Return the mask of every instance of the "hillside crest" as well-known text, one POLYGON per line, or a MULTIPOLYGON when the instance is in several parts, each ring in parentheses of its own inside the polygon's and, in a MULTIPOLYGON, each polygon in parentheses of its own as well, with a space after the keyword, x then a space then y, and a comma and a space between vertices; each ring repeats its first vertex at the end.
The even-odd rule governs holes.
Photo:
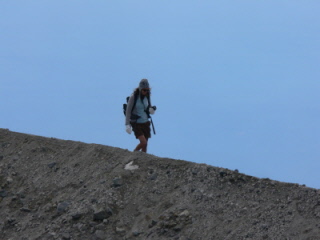
POLYGON ((213 239, 320 239, 320 191, 296 184, 284 183, 250 176, 226 169, 179 160, 158 157, 102 145, 55 139, 13 132, 0 128, 0 239, 61 239, 65 240, 82 239, 174 239, 178 240, 213 239))

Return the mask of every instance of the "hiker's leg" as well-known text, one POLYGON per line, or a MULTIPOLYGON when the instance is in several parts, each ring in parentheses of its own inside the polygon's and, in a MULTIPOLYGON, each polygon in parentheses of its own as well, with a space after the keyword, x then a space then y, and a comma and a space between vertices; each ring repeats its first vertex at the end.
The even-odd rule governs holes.
POLYGON ((146 154, 147 150, 148 142, 148 138, 145 137, 146 141, 146 145, 144 151, 142 148, 142 152, 143 150, 146 154))
POLYGON ((138 137, 138 138, 140 142, 136 147, 134 151, 138 151, 142 150, 144 152, 148 151, 147 150, 147 146, 148 140, 144 137, 146 136, 142 135, 138 137))

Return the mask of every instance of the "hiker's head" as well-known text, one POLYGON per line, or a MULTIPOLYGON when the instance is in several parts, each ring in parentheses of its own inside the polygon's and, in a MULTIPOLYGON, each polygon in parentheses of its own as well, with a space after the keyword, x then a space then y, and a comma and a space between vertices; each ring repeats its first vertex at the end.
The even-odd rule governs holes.
POLYGON ((143 89, 149 89, 149 84, 147 79, 142 79, 139 84, 139 90, 141 91, 143 89))
POLYGON ((150 89, 149 84, 147 79, 142 79, 139 84, 139 90, 141 94, 145 96, 150 94, 150 89))

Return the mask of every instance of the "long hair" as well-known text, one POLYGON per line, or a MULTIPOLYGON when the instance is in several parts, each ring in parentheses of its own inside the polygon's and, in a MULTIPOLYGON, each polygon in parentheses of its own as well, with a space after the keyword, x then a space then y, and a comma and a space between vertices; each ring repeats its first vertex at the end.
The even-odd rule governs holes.
POLYGON ((134 91, 134 95, 139 95, 140 91, 139 88, 136 88, 134 91))

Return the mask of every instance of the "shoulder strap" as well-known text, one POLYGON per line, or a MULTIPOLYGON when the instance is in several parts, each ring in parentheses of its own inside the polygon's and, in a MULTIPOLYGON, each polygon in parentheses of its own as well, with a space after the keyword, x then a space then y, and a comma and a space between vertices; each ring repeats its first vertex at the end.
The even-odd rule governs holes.
POLYGON ((150 95, 147 96, 148 104, 148 108, 151 107, 150 100, 150 95))
POLYGON ((134 94, 134 103, 132 108, 131 111, 132 112, 135 107, 136 103, 138 99, 138 94, 134 94))

